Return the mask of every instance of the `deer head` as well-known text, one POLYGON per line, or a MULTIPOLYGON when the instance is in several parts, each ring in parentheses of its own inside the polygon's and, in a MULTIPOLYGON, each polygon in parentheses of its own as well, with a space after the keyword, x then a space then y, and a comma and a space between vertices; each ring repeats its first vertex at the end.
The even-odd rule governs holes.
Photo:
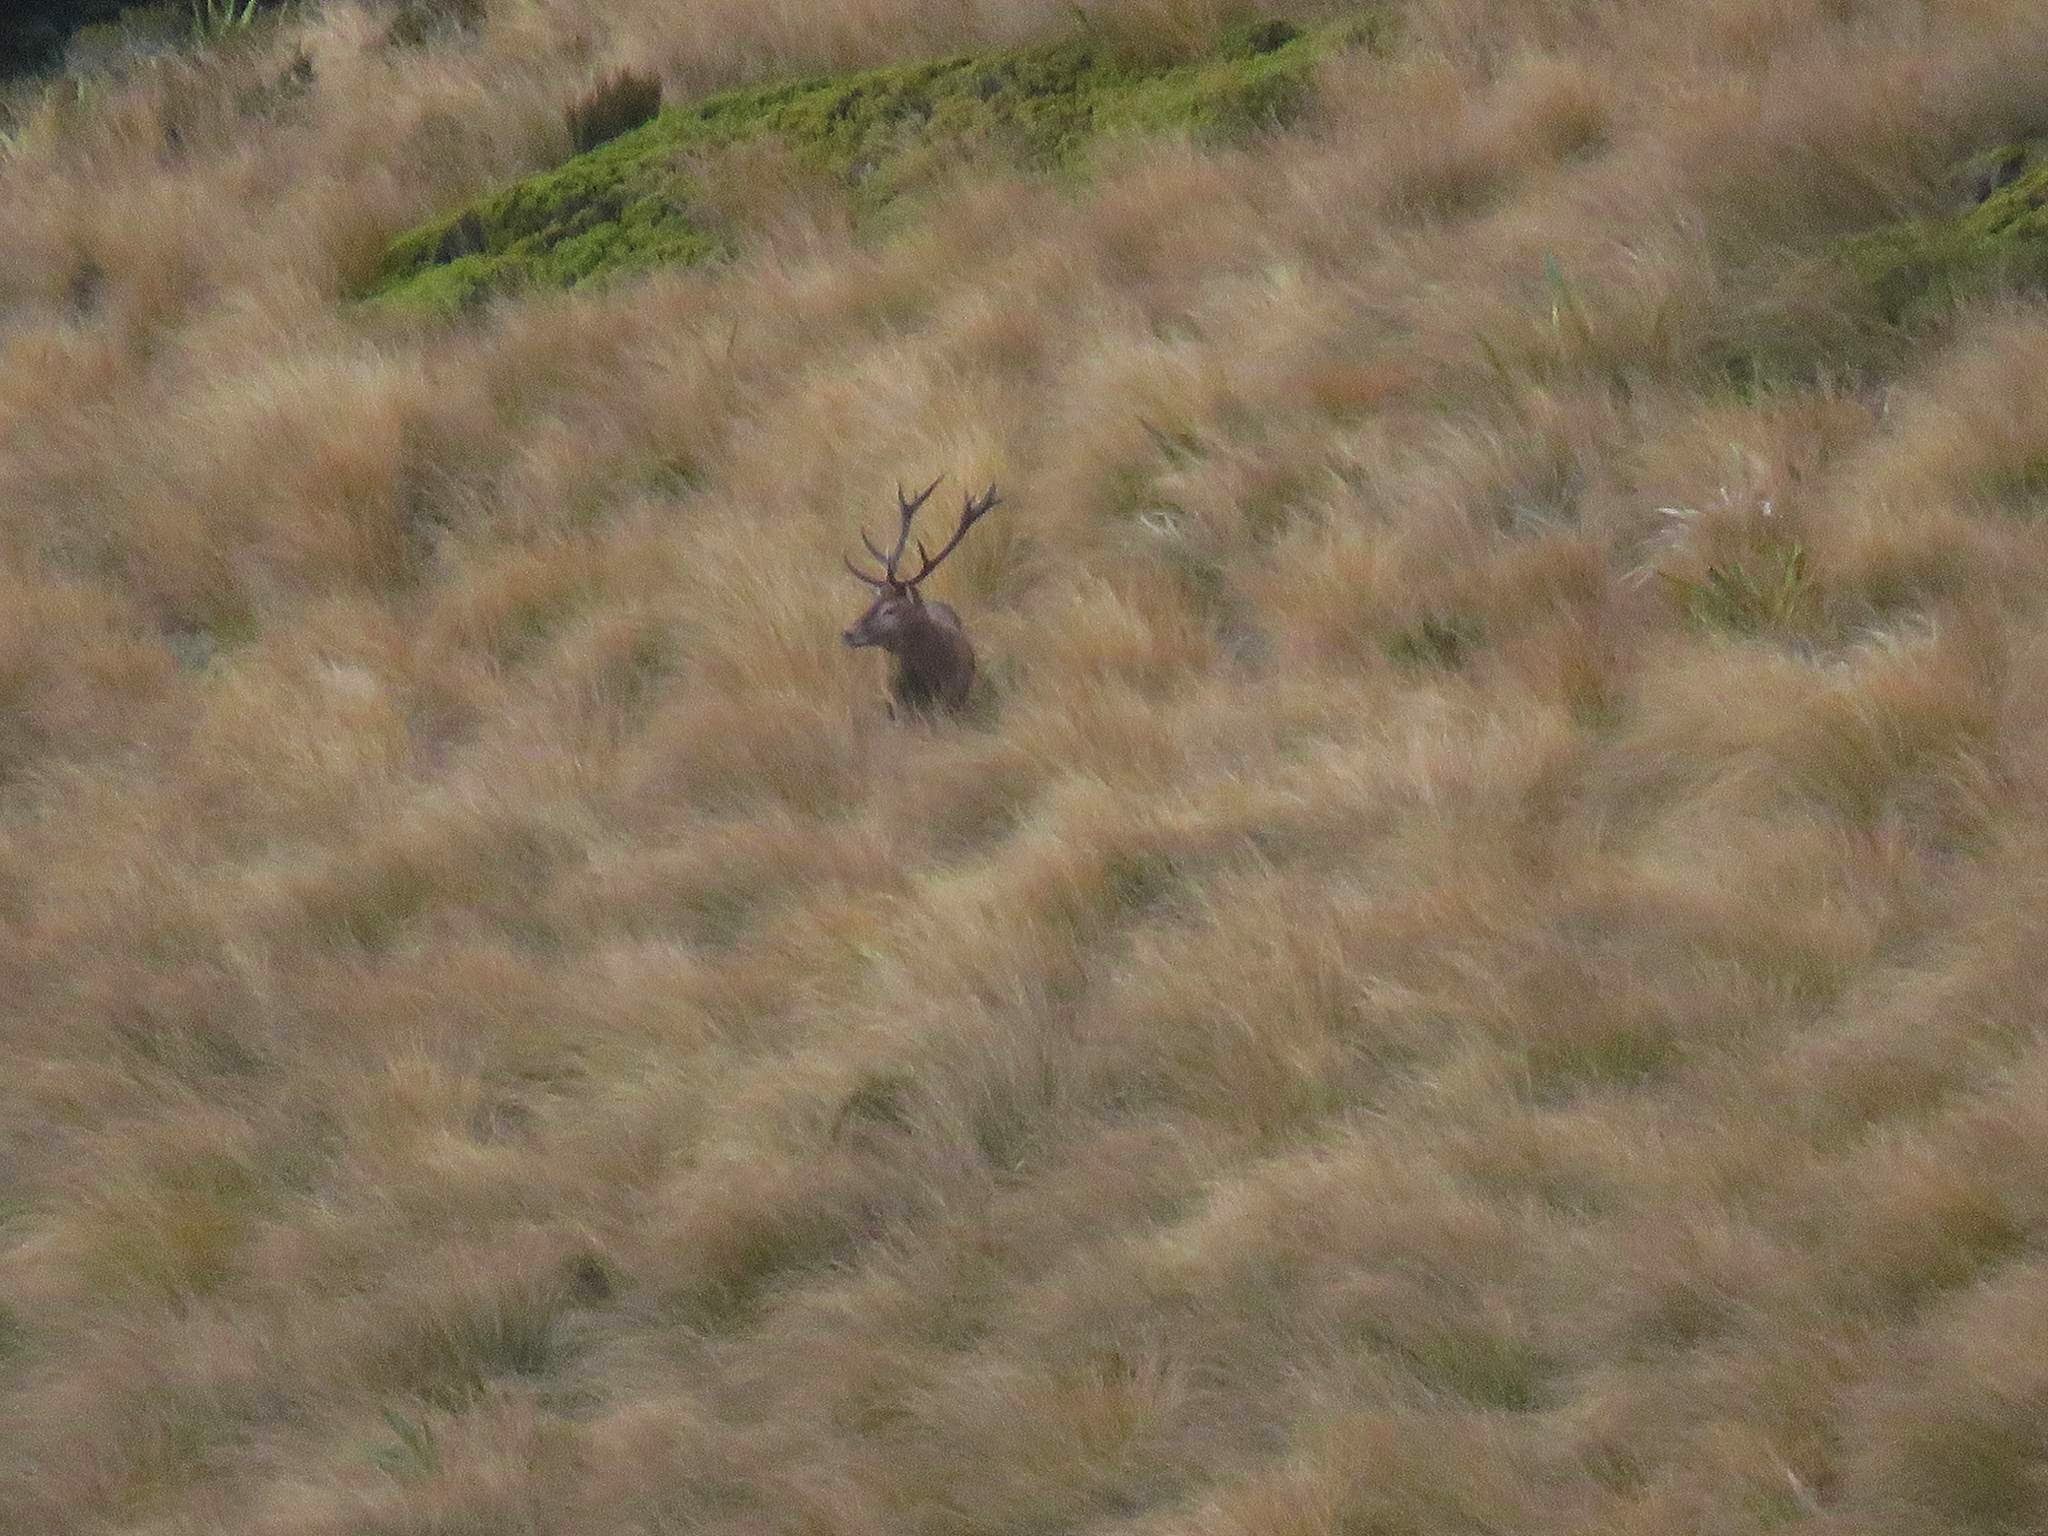
POLYGON ((871 605, 841 636, 848 648, 877 647, 890 653, 894 662, 890 687, 898 702, 915 705, 938 701, 954 707, 964 700, 974 674, 973 653, 953 609, 942 603, 927 603, 918 589, 959 544, 971 526, 1000 502, 993 484, 981 496, 966 499, 956 530, 934 556, 919 541, 916 546, 921 566, 908 577, 900 571, 916 515, 940 482, 936 479, 915 497, 907 498, 898 484, 899 534, 892 549, 886 553, 862 529, 861 539, 869 554, 881 565, 879 576, 846 561, 848 571, 877 592, 871 605))

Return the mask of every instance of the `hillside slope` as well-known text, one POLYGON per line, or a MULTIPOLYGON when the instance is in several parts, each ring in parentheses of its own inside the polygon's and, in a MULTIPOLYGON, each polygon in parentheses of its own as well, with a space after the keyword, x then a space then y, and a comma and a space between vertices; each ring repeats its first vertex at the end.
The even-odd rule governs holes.
POLYGON ((20 99, 0 147, 0 1105, 0 1528, 89 1533, 1641 1533, 2020 1533, 2048 1527, 2048 1054, 2040 1019, 2048 903, 2048 299, 2048 18, 2021 0, 1407 0, 1244 9, 1221 0, 763 5, 751 0, 334 0, 192 52, 20 99), (967 718, 892 723, 874 658, 838 644, 865 595, 839 565, 905 484, 945 472, 947 499, 994 480, 1005 498, 937 578, 984 660, 967 718), (664 116, 579 158, 562 110, 620 65, 661 78, 664 116))

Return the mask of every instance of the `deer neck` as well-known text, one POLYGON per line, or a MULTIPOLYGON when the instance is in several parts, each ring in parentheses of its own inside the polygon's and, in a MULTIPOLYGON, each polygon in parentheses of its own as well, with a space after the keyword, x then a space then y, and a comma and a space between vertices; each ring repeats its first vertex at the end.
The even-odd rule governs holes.
POLYGON ((960 639, 959 625, 951 610, 940 604, 928 604, 919 613, 915 622, 905 625, 893 650, 899 661, 909 670, 920 671, 947 664, 958 654, 960 639))

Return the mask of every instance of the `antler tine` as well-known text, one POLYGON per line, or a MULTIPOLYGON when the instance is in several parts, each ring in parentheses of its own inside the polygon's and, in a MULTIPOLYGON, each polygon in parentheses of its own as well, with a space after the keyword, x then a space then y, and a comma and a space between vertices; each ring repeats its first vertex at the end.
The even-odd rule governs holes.
POLYGON ((878 589, 888 588, 892 583, 887 578, 878 578, 861 570, 849 559, 842 557, 843 563, 851 574, 862 582, 878 589))
MULTIPOLYGON (((849 560, 842 558, 848 569, 858 579, 874 587, 883 588, 897 584, 897 569, 909 540, 912 524, 917 512, 943 479, 942 474, 914 498, 906 500, 899 480, 896 491, 901 521, 898 539, 893 552, 886 553, 879 548, 863 526, 859 531, 861 540, 868 553, 882 565, 883 575, 878 578, 860 570, 849 560)), ((924 548, 920 542, 919 548, 921 556, 924 548)))
POLYGON ((892 553, 883 560, 890 580, 897 580, 897 567, 909 542, 915 516, 943 478, 942 474, 913 498, 906 500, 899 480, 896 491, 901 521, 898 539, 892 553))
POLYGON ((841 557, 850 571, 860 580, 874 586, 888 586, 893 579, 893 562, 877 547, 864 527, 859 530, 862 543, 870 555, 884 566, 884 575, 879 579, 856 568, 849 558, 841 557))
POLYGON ((917 575, 900 584, 913 588, 927 578, 961 541, 971 526, 988 512, 1001 503, 995 485, 992 483, 980 497, 966 498, 958 527, 936 556, 927 555, 921 543, 918 548, 923 566, 917 575))
POLYGON ((916 496, 907 502, 904 501, 900 481, 897 486, 897 496, 900 509, 908 516, 913 516, 929 498, 944 477, 942 473, 916 496))

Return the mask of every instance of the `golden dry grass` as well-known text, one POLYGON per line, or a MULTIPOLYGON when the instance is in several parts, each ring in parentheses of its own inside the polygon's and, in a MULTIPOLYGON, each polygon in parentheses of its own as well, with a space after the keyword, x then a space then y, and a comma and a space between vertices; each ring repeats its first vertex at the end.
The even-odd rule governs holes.
MULTIPOLYGON (((612 67, 655 71, 672 101, 721 84, 1058 34, 1072 10, 1042 3, 490 0, 479 20, 390 45, 391 8, 331 4, 212 55, 24 104, 0 172, 0 1346, 0 1526, 76 1532, 1131 1532, 1979 1533, 2048 1528, 2048 694, 2047 307, 2008 295, 1915 339, 1875 333, 1812 261, 1840 236, 1937 203, 1959 154, 2048 125, 2048 19, 2025 0, 1401 0, 1395 49, 1332 62, 1305 121, 1244 147, 1155 144, 1081 187, 977 173, 880 241, 771 154, 713 191, 749 238, 740 262, 436 323, 365 314, 342 297, 408 222, 567 151, 561 107, 612 67), (1008 498, 938 580, 984 655, 983 700, 967 722, 892 726, 873 661, 836 643, 862 596, 836 562, 897 480, 940 471, 1008 498)), ((1222 0, 1102 0, 1086 9, 1130 45, 1192 51, 1241 14, 1222 0)))

